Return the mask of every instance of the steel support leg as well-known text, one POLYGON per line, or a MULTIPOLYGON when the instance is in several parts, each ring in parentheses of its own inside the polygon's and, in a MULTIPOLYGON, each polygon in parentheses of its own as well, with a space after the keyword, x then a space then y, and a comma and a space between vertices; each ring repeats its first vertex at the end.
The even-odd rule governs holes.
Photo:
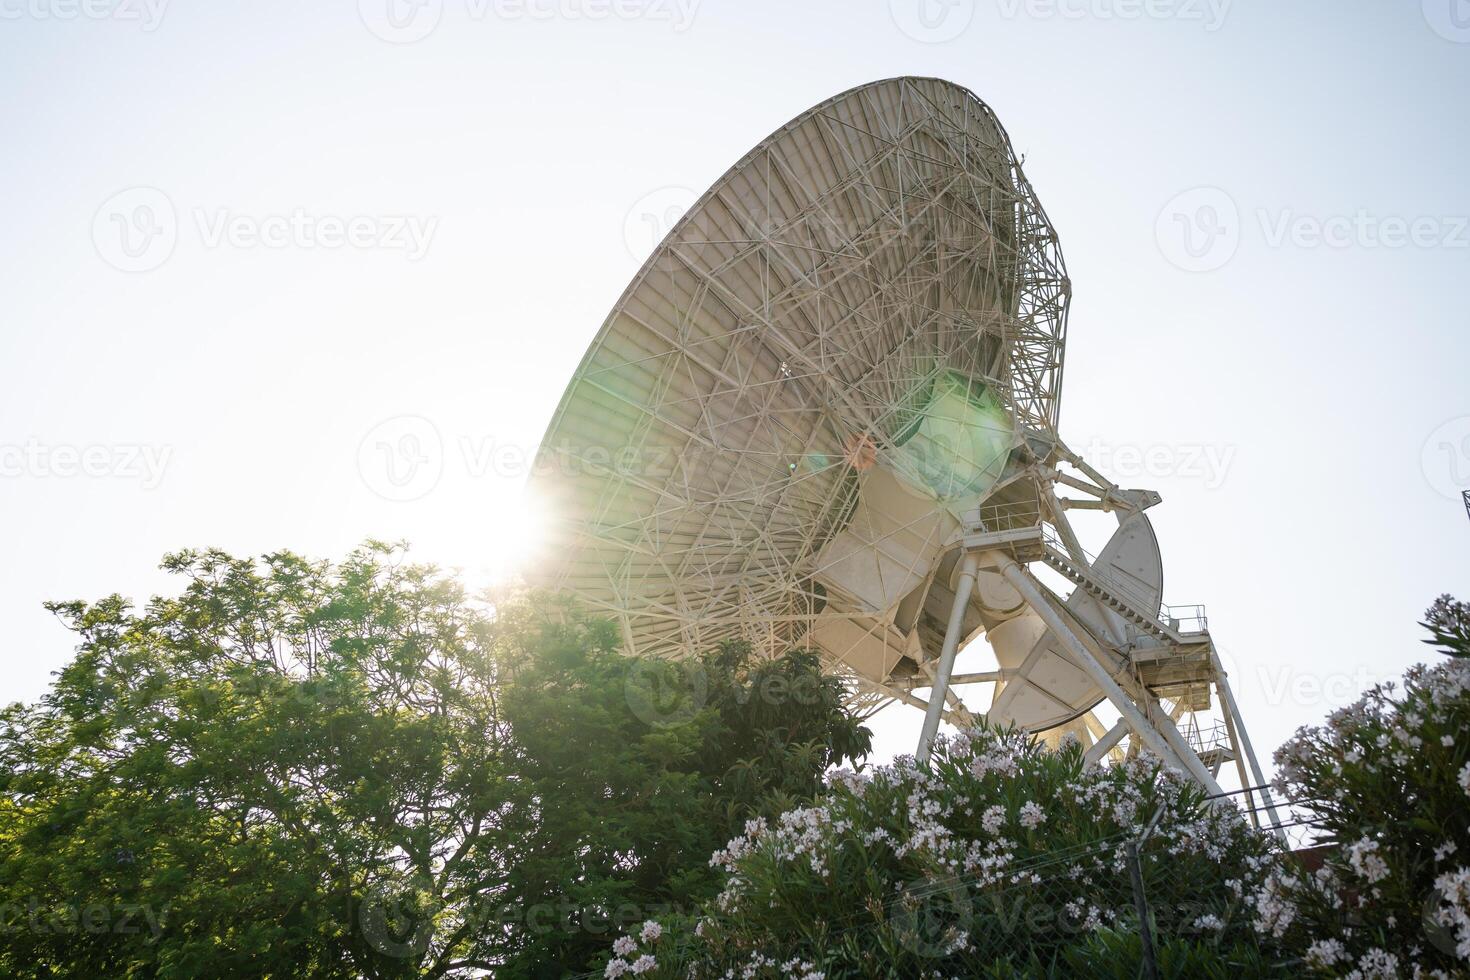
POLYGON ((1283 843, 1287 843, 1285 832, 1281 828, 1282 822, 1276 810, 1271 792, 1256 757, 1228 680, 1219 662, 1218 657, 1214 657, 1214 665, 1218 682, 1218 689, 1224 698, 1226 711, 1233 717, 1236 731, 1257 784, 1260 788, 1261 795, 1272 824, 1283 843))
POLYGON ((1192 750, 1185 744, 1171 722, 1166 721, 1167 728, 1153 724, 1079 639, 1049 601, 1034 578, 1009 557, 1002 557, 1001 574, 1021 595, 1052 631, 1076 663, 1088 672, 1113 704, 1153 752, 1167 762, 1171 762, 1192 776, 1211 793, 1221 794, 1219 785, 1192 750))
POLYGON ((1108 753, 1128 732, 1130 728, 1127 719, 1120 719, 1112 728, 1095 742, 1084 754, 1084 760, 1090 764, 1095 764, 1101 761, 1108 753))
POLYGON ((1244 752, 1235 723, 1233 714, 1229 709, 1224 695, 1217 667, 1217 673, 1214 685, 1217 697, 1223 709, 1224 721, 1229 738, 1238 777, 1247 802, 1249 819, 1258 831, 1261 827, 1260 811, 1256 804, 1256 796, 1247 766, 1244 752))
POLYGON ((943 711, 959 643, 964 630, 964 615, 974 588, 978 567, 978 560, 974 554, 966 552, 962 557, 960 575, 931 691, 916 756, 917 763, 922 766, 928 764, 943 711))

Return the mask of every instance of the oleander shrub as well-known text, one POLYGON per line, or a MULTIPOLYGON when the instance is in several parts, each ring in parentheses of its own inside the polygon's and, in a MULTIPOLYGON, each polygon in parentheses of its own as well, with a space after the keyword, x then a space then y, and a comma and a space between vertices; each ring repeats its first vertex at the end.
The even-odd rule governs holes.
POLYGON ((1310 875, 1281 868, 1253 899, 1261 932, 1302 949, 1308 966, 1323 975, 1370 977, 1470 976, 1470 660, 1464 656, 1470 609, 1444 596, 1429 610, 1427 625, 1451 659, 1409 670, 1400 686, 1390 683, 1371 688, 1359 702, 1333 713, 1323 726, 1302 728, 1276 755, 1279 788, 1305 812, 1336 847, 1320 870, 1310 875))
POLYGON ((1138 928, 1127 859, 1127 842, 1145 836, 1139 864, 1161 952, 1181 975, 1238 975, 1251 964, 1268 973, 1247 902, 1275 871, 1278 856, 1271 838, 1253 829, 1231 802, 1209 799, 1197 784, 1146 756, 1115 766, 1088 765, 1075 740, 1052 752, 1016 730, 981 727, 939 742, 930 767, 919 768, 907 757, 865 774, 835 771, 827 793, 812 806, 788 811, 772 822, 756 820, 711 859, 726 874, 723 890, 698 916, 655 922, 617 940, 606 976, 707 977, 816 977, 1077 975, 1100 958, 1136 976, 1138 928))

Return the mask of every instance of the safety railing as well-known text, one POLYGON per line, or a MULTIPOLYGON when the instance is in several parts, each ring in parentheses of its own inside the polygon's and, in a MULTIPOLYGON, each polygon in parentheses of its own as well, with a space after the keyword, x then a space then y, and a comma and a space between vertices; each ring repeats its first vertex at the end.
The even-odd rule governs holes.
POLYGON ((1187 605, 1162 605, 1159 618, 1177 632, 1182 633, 1207 632, 1208 622, 1205 605, 1200 604, 1191 604, 1187 605))
POLYGON ((1179 732, 1196 754, 1201 756, 1213 750, 1230 747, 1230 739, 1228 729, 1223 722, 1217 722, 1211 725, 1202 726, 1195 724, 1182 725, 1179 732))
POLYGON ((1043 528, 1043 532, 1050 525, 1044 525, 1039 507, 1035 502, 1019 502, 1000 504, 987 504, 968 512, 964 516, 966 524, 978 531, 990 533, 1030 528, 1043 528))

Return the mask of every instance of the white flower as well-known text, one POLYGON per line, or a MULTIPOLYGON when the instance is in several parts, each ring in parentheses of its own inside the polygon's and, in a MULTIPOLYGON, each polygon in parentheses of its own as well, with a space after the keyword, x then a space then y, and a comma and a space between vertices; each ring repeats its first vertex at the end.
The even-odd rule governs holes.
POLYGON ((856 773, 846 768, 840 768, 834 770, 826 776, 826 781, 829 786, 836 787, 844 787, 854 795, 861 798, 871 780, 868 775, 856 773))
POLYGON ((624 960, 620 958, 613 958, 607 965, 605 969, 605 977, 610 978, 616 978, 626 973, 629 968, 629 964, 624 960))
POLYGON ((970 763, 969 768, 970 773, 978 779, 983 779, 990 773, 994 772, 1004 776, 1013 775, 1017 770, 1017 764, 1014 756, 1005 751, 1003 747, 997 747, 973 758, 970 763))
POLYGON ((1399 974, 1397 957, 1381 949, 1372 948, 1358 960, 1357 969, 1348 975, 1367 980, 1396 980, 1399 974))
POLYGON ((1385 860, 1378 854, 1379 844, 1365 837, 1349 847, 1348 852, 1349 863, 1355 873, 1370 883, 1378 882, 1389 876, 1390 870, 1385 860))
POLYGON ((626 956, 630 955, 636 951, 637 945, 631 936, 624 935, 618 938, 613 945, 613 952, 619 956, 626 956))
POLYGON ((1221 930, 1224 926, 1223 921, 1217 916, 1213 914, 1206 914, 1196 919, 1193 924, 1194 928, 1202 930, 1221 930))
POLYGON ((824 973, 815 970, 814 964, 808 961, 802 961, 794 958, 782 964, 780 968, 787 976, 796 980, 824 980, 824 973))
POLYGON ((642 974, 653 970, 656 966, 656 961, 654 956, 645 954, 639 957, 631 966, 631 971, 635 974, 642 974))
POLYGON ((640 941, 647 943, 658 940, 662 933, 662 927, 655 921, 650 920, 643 923, 640 933, 640 941))
POLYGON ((1347 951, 1341 942, 1335 938, 1315 941, 1310 945, 1306 953, 1306 958, 1310 965, 1320 969, 1325 969, 1348 959, 1347 951))
POLYGON ((1043 809, 1033 801, 1028 801, 1020 808, 1019 819, 1022 826, 1027 829, 1034 829, 1046 820, 1047 816, 1043 809))
POLYGON ((1460 786, 1468 793, 1470 793, 1470 763, 1467 763, 1460 773, 1458 779, 1460 786))
POLYGON ((1441 737, 1441 744, 1445 747, 1452 747, 1454 743, 1454 740, 1452 735, 1447 734, 1441 737))
POLYGON ((986 809, 982 815, 981 822, 987 833, 995 834, 999 832, 1004 824, 1006 815, 1004 807, 998 804, 986 809))
POLYGON ((1435 888, 1439 895, 1439 905, 1435 910, 1435 918, 1440 925, 1452 928, 1457 942, 1456 953, 1463 959, 1470 959, 1470 868, 1462 867, 1456 871, 1442 874, 1435 880, 1435 888))
POLYGON ((1254 925, 1257 932, 1268 933, 1279 939, 1295 918, 1296 909, 1288 894, 1289 885, 1295 884, 1295 879, 1286 879, 1278 872, 1273 872, 1251 899, 1257 910, 1257 916, 1254 925))

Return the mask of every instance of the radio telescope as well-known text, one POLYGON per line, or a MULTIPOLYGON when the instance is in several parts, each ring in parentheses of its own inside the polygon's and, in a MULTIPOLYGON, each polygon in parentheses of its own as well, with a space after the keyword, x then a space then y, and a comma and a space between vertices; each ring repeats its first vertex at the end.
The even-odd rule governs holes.
POLYGON ((1147 510, 1161 501, 1153 491, 1118 488, 1068 448, 1057 433, 1069 284, 1056 236, 995 114, 967 89, 935 78, 898 78, 861 86, 820 104, 775 131, 719 179, 657 247, 618 302, 582 360, 548 428, 531 488, 549 516, 551 541, 532 583, 574 593, 618 622, 627 650, 679 658, 735 638, 773 656, 792 647, 813 648, 850 683, 859 708, 870 711, 896 700, 926 711, 918 757, 925 761, 941 718, 964 725, 975 717, 956 688, 991 688, 987 717, 1053 739, 1068 731, 1085 741, 1091 761, 1147 748, 1216 793, 1221 764, 1235 762, 1242 786, 1265 784, 1200 609, 1162 606, 1162 562, 1147 510), (1117 525, 1095 558, 1085 551, 1068 515, 1079 509, 1111 514, 1117 525), (955 674, 956 655, 984 636, 994 664, 986 671, 955 674), (1223 715, 1220 737, 1208 742, 1181 717, 1210 709, 1213 695, 1223 715), (1106 702, 1118 717, 1109 727, 1092 711, 1106 702))

